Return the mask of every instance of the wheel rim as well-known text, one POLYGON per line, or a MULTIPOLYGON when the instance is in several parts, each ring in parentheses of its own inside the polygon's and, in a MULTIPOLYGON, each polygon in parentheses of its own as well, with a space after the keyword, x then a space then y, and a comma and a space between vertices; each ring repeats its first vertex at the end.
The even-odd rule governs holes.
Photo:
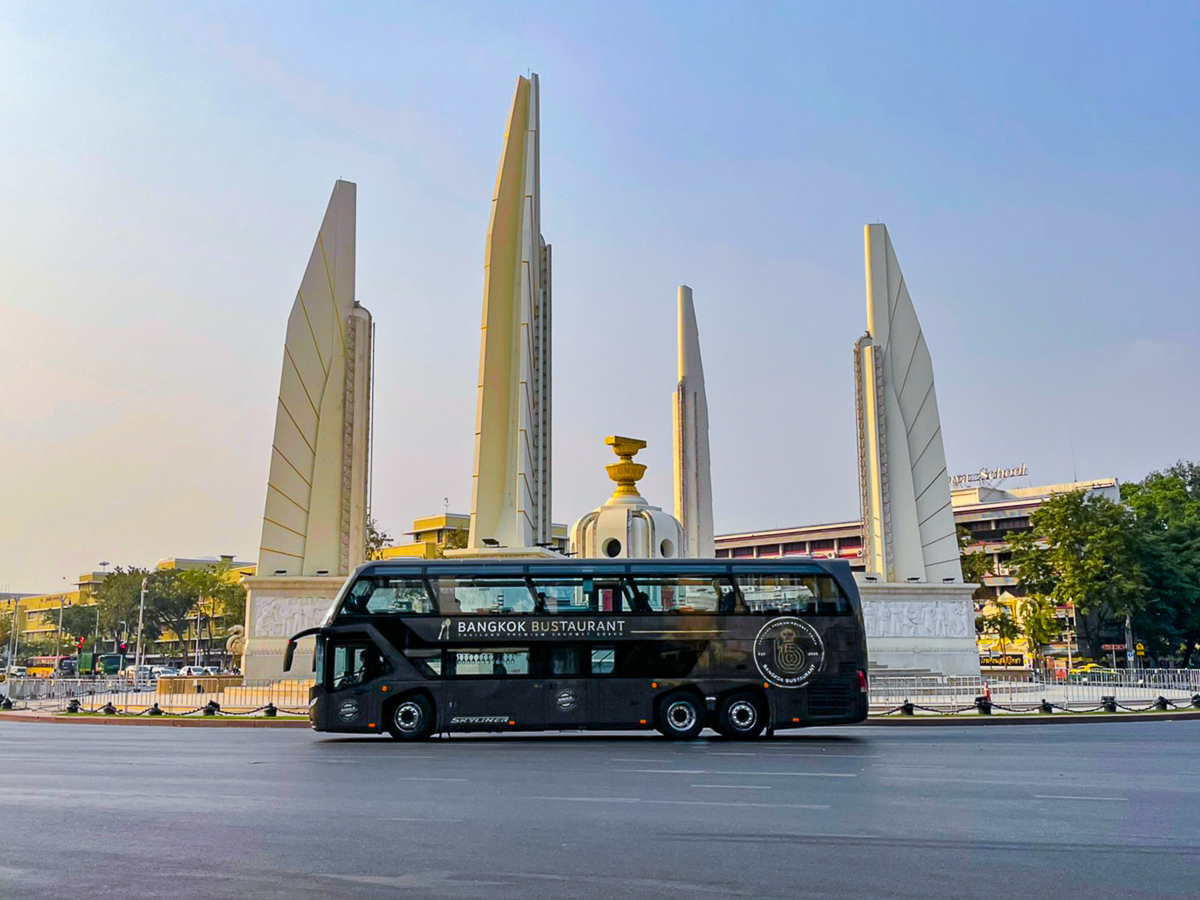
POLYGON ((424 713, 420 706, 412 701, 406 701, 397 707, 394 717, 396 727, 405 734, 410 734, 419 731, 422 726, 424 718, 424 713))
POLYGON ((696 712, 692 704, 682 701, 678 701, 668 705, 666 716, 667 721, 672 730, 683 732, 690 730, 695 724, 697 720, 696 712))
POLYGON ((757 722, 757 710, 754 704, 747 700, 739 700, 731 704, 728 710, 727 717, 731 726, 738 731, 748 731, 754 728, 757 722))

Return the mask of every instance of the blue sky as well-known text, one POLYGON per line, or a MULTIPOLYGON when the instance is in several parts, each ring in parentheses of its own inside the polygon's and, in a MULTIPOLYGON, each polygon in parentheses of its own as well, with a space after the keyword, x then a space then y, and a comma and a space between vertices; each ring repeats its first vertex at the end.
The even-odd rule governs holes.
POLYGON ((606 433, 647 438, 645 496, 670 507, 670 399, 675 379, 675 286, 688 282, 694 290, 709 388, 716 528, 726 531, 853 518, 857 513, 851 346, 865 327, 862 225, 887 222, 933 356, 949 467, 955 472, 1028 462, 1031 484, 1114 475, 1127 480, 1200 453, 1197 213, 1200 202, 1200 7, 1195 4, 353 4, 57 4, 0 2, 0 518, 0 589, 49 590, 102 561, 146 564, 166 555, 256 554, 286 317, 335 178, 358 183, 358 296, 378 321, 374 512, 395 533, 421 513, 468 509, 484 236, 514 77, 532 69, 542 76, 543 229, 555 252, 555 520, 569 522, 608 496, 606 433))

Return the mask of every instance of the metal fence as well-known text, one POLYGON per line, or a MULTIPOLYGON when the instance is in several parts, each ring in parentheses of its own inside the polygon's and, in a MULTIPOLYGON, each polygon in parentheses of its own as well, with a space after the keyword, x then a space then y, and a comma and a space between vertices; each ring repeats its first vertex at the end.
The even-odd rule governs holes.
POLYGON ((271 715, 280 714, 307 715, 309 691, 313 680, 251 680, 236 678, 153 679, 134 682, 124 679, 60 679, 17 677, 0 684, 0 695, 6 695, 17 708, 54 712, 73 710, 81 712, 104 712, 107 706, 122 714, 145 715, 271 715))
POLYGON ((1072 674, 1068 677, 1052 671, 1031 673, 1025 680, 993 680, 977 676, 878 676, 870 680, 870 704, 874 713, 896 707, 907 702, 927 711, 946 712, 974 707, 977 697, 989 696, 992 705, 1006 711, 1027 711, 1037 709, 1045 702, 1062 709, 1098 708, 1110 697, 1119 705, 1147 708, 1163 697, 1172 706, 1188 705, 1200 691, 1200 669, 1144 669, 1072 674))

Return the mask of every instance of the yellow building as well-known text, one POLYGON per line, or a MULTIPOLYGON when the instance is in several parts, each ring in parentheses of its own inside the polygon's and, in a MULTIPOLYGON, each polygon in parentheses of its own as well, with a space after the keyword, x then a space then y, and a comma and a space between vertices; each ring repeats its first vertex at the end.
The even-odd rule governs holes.
MULTIPOLYGON (((5 651, 15 644, 18 658, 30 644, 46 644, 61 636, 60 653, 73 656, 75 649, 70 644, 78 635, 60 633, 60 616, 65 610, 75 607, 97 607, 95 590, 107 575, 102 570, 81 574, 72 587, 56 592, 28 595, 0 595, 0 616, 10 635, 15 631, 15 639, 0 649, 5 651)), ((223 564, 229 566, 226 577, 239 582, 244 575, 254 575, 255 564, 236 560, 231 554, 218 557, 193 558, 173 557, 159 560, 155 567, 160 570, 175 569, 188 570, 223 564)), ((191 641, 195 639, 196 622, 201 614, 197 612, 192 617, 184 639, 191 641)), ((159 645, 176 643, 181 638, 173 635, 154 642, 159 645)), ((130 622, 128 635, 136 630, 136 622, 130 622)), ((152 646, 147 655, 155 655, 152 646)), ((96 636, 94 630, 88 637, 96 636)))
MULTIPOLYGON (((414 520, 412 531, 404 533, 412 538, 412 543, 383 548, 378 555, 378 559, 432 559, 441 558, 444 550, 466 548, 471 516, 464 514, 446 513, 438 515, 421 517, 414 520)), ((551 529, 553 548, 564 552, 568 545, 568 526, 564 524, 552 524, 551 529)))

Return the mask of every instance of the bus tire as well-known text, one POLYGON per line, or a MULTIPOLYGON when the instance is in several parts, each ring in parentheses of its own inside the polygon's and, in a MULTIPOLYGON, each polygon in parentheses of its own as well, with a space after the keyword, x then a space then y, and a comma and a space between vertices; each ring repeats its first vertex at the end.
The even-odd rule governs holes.
POLYGON ((729 695, 722 700, 717 710, 715 728, 721 735, 735 739, 752 739, 758 737, 765 727, 767 716, 761 699, 752 691, 738 691, 729 695))
POLYGON ((436 722, 436 718, 432 702, 422 694, 411 694, 399 699, 389 706, 387 714, 386 727, 393 739, 405 741, 415 741, 427 739, 433 732, 436 722))
POLYGON ((656 727, 666 738, 674 740, 692 740, 699 735, 705 725, 705 713, 704 700, 694 693, 684 690, 669 695, 660 701, 656 718, 656 727))

